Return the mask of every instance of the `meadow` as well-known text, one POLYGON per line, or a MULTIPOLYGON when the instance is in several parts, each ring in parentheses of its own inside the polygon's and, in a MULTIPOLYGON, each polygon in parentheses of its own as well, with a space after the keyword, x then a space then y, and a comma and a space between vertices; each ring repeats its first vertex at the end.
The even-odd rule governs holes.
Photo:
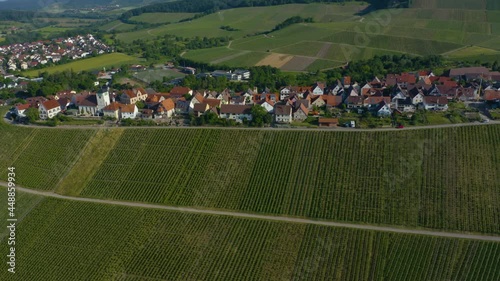
MULTIPOLYGON (((78 202, 28 195, 18 192, 20 219, 17 228, 17 259, 16 278, 20 280, 246 280, 494 280, 500 279, 500 269, 497 265, 500 258, 500 243, 388 233, 311 225, 175 212, 78 202)), ((3 234, 0 239, 0 253, 5 257, 8 253, 8 247, 3 234)), ((8 281, 12 277, 7 270, 1 270, 0 279, 8 281)), ((1 192, 0 200, 6 202, 6 193, 1 192)))
POLYGON ((90 58, 76 60, 68 63, 44 68, 40 69, 36 69, 30 70, 23 72, 23 75, 30 77, 35 77, 39 75, 39 73, 46 72, 51 73, 60 72, 68 70, 72 70, 76 72, 84 71, 97 70, 101 70, 105 67, 111 67, 113 66, 118 67, 124 64, 140 63, 140 59, 121 53, 109 53, 90 58))

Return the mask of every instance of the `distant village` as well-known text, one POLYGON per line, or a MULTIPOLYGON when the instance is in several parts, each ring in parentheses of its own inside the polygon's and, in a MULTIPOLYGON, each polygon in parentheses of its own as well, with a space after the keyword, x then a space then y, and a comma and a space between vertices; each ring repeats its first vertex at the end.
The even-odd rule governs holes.
POLYGON ((39 41, 28 43, 23 43, 0 46, 0 60, 4 70, 14 71, 19 70, 24 70, 51 63, 58 63, 61 59, 66 58, 70 60, 74 60, 84 58, 90 56, 112 52, 112 48, 97 39, 91 34, 86 35, 66 38, 61 38, 50 40, 39 41))
MULTIPOLYGON (((496 106, 500 105, 500 73, 492 72, 482 67, 469 68, 452 69, 447 76, 436 76, 430 71, 420 71, 412 73, 390 74, 385 77, 374 77, 372 81, 361 84, 348 77, 344 77, 331 86, 321 81, 309 86, 291 86, 283 87, 275 92, 265 89, 250 88, 242 92, 235 92, 228 89, 219 92, 176 86, 168 93, 157 92, 150 88, 138 88, 116 91, 106 86, 96 92, 76 92, 71 90, 55 93, 51 96, 26 98, 26 104, 14 104, 12 113, 21 118, 25 116, 25 111, 30 108, 38 108, 40 119, 50 119, 61 112, 80 117, 95 117, 100 116, 114 120, 127 119, 144 119, 166 122, 175 118, 185 118, 190 115, 197 117, 210 113, 224 119, 234 120, 237 124, 252 120, 252 106, 260 106, 271 115, 275 124, 289 124, 293 122, 302 122, 309 117, 319 117, 319 126, 334 127, 340 125, 338 119, 322 116, 327 112, 337 109, 357 113, 369 112, 376 117, 389 117, 395 114, 411 114, 419 110, 434 111, 447 111, 451 102, 481 102, 496 106)), ((244 78, 250 78, 245 71, 244 78)), ((225 75, 235 74, 227 71, 225 75)), ((216 74, 224 75, 221 71, 216 74)))

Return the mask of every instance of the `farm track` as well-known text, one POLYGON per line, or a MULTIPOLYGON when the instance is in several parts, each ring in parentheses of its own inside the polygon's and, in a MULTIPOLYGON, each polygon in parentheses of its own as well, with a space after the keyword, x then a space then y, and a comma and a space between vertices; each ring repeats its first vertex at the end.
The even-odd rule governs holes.
POLYGON ((316 57, 320 58, 324 58, 331 47, 332 45, 332 43, 324 43, 322 47, 318 52, 316 55, 316 57))
POLYGON ((269 127, 263 128, 241 127, 214 127, 206 126, 202 127, 186 126, 175 127, 171 126, 133 126, 125 127, 115 126, 111 127, 101 126, 79 125, 65 125, 54 127, 49 127, 33 125, 14 125, 4 118, 4 122, 10 125, 29 128, 46 129, 100 129, 207 129, 230 130, 251 130, 290 131, 320 131, 343 132, 360 132, 395 131, 416 130, 463 127, 472 126, 477 126, 500 125, 500 121, 491 120, 487 123, 470 123, 448 124, 424 126, 408 127, 399 129, 397 128, 378 128, 370 129, 348 128, 343 127, 333 128, 279 128, 269 127))
POLYGON ((216 64, 230 60, 247 54, 251 52, 249 51, 240 51, 242 52, 232 55, 221 58, 215 60, 210 62, 212 64, 216 64))
MULTIPOLYGON (((283 222, 327 226, 374 231, 391 232, 395 233, 419 235, 452 238, 487 241, 494 242, 500 242, 500 236, 494 236, 475 234, 435 231, 431 230, 415 229, 386 226, 382 226, 363 224, 359 224, 338 222, 291 217, 271 215, 258 214, 208 209, 184 207, 151 204, 134 202, 108 200, 67 196, 61 195, 51 192, 47 192, 34 190, 17 186, 17 190, 28 193, 41 196, 67 200, 101 204, 153 209, 158 209, 171 211, 209 215, 227 216, 248 219, 256 219, 283 222)), ((6 187, 8 186, 7 183, 2 181, 0 185, 6 187)))
POLYGON ((106 32, 109 32, 120 26, 124 24, 125 23, 121 22, 112 27, 106 30, 106 32))

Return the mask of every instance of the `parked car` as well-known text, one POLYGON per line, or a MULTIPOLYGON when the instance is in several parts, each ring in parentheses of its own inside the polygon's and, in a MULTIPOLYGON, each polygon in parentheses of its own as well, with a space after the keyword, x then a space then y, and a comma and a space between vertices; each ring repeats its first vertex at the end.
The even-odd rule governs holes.
POLYGON ((398 124, 400 125, 396 126, 396 128, 401 129, 405 128, 404 127, 402 124, 398 124))

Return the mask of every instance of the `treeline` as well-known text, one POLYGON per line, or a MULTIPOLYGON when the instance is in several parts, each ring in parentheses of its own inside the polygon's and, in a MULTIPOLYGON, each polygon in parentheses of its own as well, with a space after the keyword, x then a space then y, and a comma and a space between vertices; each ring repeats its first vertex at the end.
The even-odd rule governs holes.
POLYGON ((299 16, 294 16, 287 19, 281 23, 275 26, 270 32, 272 32, 280 30, 293 24, 300 23, 314 23, 313 18, 309 17, 307 18, 303 18, 299 16))
POLYGON ((103 14, 95 13, 72 13, 67 11, 60 13, 50 13, 44 12, 42 13, 33 11, 13 10, 0 10, 0 21, 14 21, 27 23, 31 23, 38 18, 68 18, 91 19, 104 19, 109 17, 103 14))
POLYGON ((51 95, 57 92, 70 89, 77 91, 90 90, 94 90, 95 75, 89 72, 84 71, 79 73, 72 71, 65 71, 52 74, 49 74, 45 72, 39 76, 44 78, 41 82, 29 82, 27 88, 27 96, 44 96, 51 95))
MULTIPOLYGON (((435 56, 419 57, 407 55, 386 55, 382 56, 376 56, 371 59, 354 62, 343 68, 338 68, 326 71, 319 71, 312 73, 288 74, 276 68, 268 66, 257 66, 248 68, 252 74, 249 83, 243 85, 246 87, 257 87, 260 89, 268 89, 271 91, 275 91, 284 86, 291 85, 299 85, 304 86, 311 85, 317 81, 326 81, 330 86, 342 77, 349 76, 355 81, 362 83, 372 80, 375 76, 384 77, 388 74, 440 68, 444 66, 444 62, 441 56, 435 56)), ((179 65, 184 66, 189 66, 197 68, 198 72, 210 72, 218 69, 223 70, 235 69, 224 65, 213 65, 200 62, 196 62, 183 58, 178 58, 179 65)), ((191 79, 186 83, 196 86, 202 86, 196 83, 201 83, 204 88, 219 88, 223 82, 219 80, 209 79, 204 79, 197 82, 191 79)), ((235 90, 242 90, 241 85, 234 85, 228 82, 227 86, 235 90)))
MULTIPOLYGON (((134 9, 128 11, 123 13, 120 18, 122 20, 126 20, 134 16, 140 15, 144 13, 163 12, 167 12, 171 13, 178 12, 183 12, 209 14, 220 10, 243 7, 266 6, 270 6, 288 4, 328 3, 361 2, 367 2, 360 0, 182 0, 184 1, 179 1, 163 3, 157 3, 134 9)), ((374 7, 379 8, 402 6, 408 6, 408 0, 368 0, 374 7)))
POLYGON ((212 38, 204 37, 185 38, 171 35, 166 35, 153 41, 135 40, 131 43, 126 43, 116 40, 115 45, 117 51, 133 55, 139 54, 144 58, 150 60, 158 60, 165 56, 170 57, 176 57, 186 49, 190 50, 208 48, 224 46, 228 44, 231 39, 230 37, 216 37, 212 38))

